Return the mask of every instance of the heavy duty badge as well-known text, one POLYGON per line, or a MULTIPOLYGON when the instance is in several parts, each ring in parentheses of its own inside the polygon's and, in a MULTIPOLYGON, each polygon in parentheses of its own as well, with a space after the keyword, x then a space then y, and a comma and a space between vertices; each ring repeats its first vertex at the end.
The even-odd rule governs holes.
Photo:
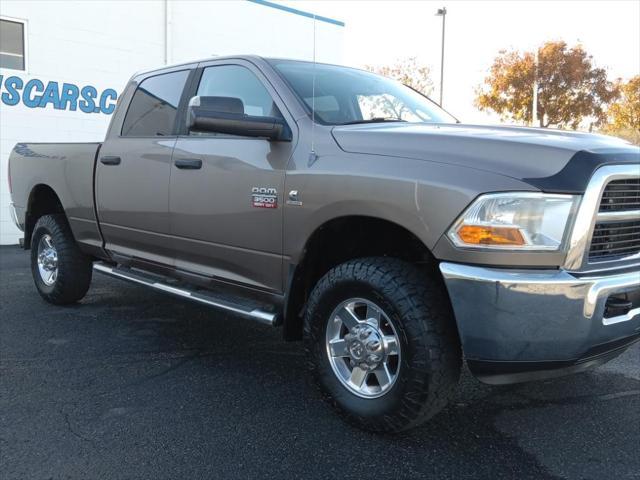
POLYGON ((258 208, 277 208, 277 191, 275 188, 259 187, 252 187, 252 206, 258 208))

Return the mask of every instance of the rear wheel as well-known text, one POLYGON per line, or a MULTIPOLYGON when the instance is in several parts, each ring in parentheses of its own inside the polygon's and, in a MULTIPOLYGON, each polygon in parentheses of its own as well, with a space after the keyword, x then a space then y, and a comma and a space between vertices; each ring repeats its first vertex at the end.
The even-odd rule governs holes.
POLYGON ((65 216, 60 214, 42 216, 37 222, 34 228, 31 244, 31 265, 32 273, 37 290, 44 299, 51 303, 59 305, 75 303, 84 297, 90 285, 92 276, 92 263, 91 258, 80 251, 74 239, 65 216))
POLYGON ((408 263, 389 258, 365 258, 344 263, 331 270, 318 282, 309 299, 305 321, 305 343, 310 367, 322 392, 329 401, 348 422, 367 430, 391 432, 413 427, 429 419, 444 407, 455 390, 461 368, 461 353, 446 293, 438 280, 430 278, 408 263))

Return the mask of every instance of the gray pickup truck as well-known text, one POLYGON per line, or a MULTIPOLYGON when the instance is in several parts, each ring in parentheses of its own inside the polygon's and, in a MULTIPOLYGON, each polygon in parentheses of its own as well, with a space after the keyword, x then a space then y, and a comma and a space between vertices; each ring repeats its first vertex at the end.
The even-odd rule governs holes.
POLYGON ((79 301, 87 293, 94 270, 225 311, 281 328, 285 340, 304 340, 310 370, 327 399, 350 423, 374 431, 396 431, 416 426, 441 410, 454 393, 464 358, 471 372, 485 383, 506 384, 580 371, 611 359, 640 338, 640 151, 622 140, 590 134, 540 129, 464 125, 411 88, 368 72, 339 66, 239 55, 168 67, 134 75, 122 94, 103 143, 17 144, 9 158, 15 223, 24 231, 23 248, 31 250, 32 274, 41 297, 57 306, 79 301))

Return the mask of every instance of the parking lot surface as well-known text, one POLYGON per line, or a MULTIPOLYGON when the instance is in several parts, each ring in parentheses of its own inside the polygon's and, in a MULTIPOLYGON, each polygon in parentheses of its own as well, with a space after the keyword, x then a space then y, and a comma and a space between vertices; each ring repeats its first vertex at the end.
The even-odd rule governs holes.
POLYGON ((361 478, 392 479, 427 478, 640 479, 640 348, 638 344, 607 365, 583 374, 548 381, 499 388, 482 385, 465 372, 455 401, 426 426, 403 434, 382 436, 361 432, 342 423, 322 400, 307 377, 300 343, 283 343, 279 331, 96 274, 89 294, 77 307, 53 307, 40 299, 32 283, 27 254, 16 247, 0 247, 0 479, 132 479, 361 478))

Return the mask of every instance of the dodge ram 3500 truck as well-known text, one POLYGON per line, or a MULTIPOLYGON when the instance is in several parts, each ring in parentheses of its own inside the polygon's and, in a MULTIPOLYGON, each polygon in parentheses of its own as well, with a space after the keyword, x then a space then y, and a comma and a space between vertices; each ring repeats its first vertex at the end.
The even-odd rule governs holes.
POLYGON ((269 325, 281 326, 285 340, 304 339, 309 369, 329 401, 349 422, 372 431, 397 431, 417 425, 442 410, 457 386, 463 357, 472 373, 485 383, 504 384, 580 371, 611 359, 640 337, 640 151, 622 140, 597 135, 542 129, 464 125, 411 88, 368 72, 339 66, 240 55, 173 66, 134 75, 122 94, 103 143, 17 144, 9 159, 15 221, 24 232, 23 248, 30 249, 33 277, 41 297, 56 305, 80 301, 88 290, 93 270, 172 294, 269 325))

